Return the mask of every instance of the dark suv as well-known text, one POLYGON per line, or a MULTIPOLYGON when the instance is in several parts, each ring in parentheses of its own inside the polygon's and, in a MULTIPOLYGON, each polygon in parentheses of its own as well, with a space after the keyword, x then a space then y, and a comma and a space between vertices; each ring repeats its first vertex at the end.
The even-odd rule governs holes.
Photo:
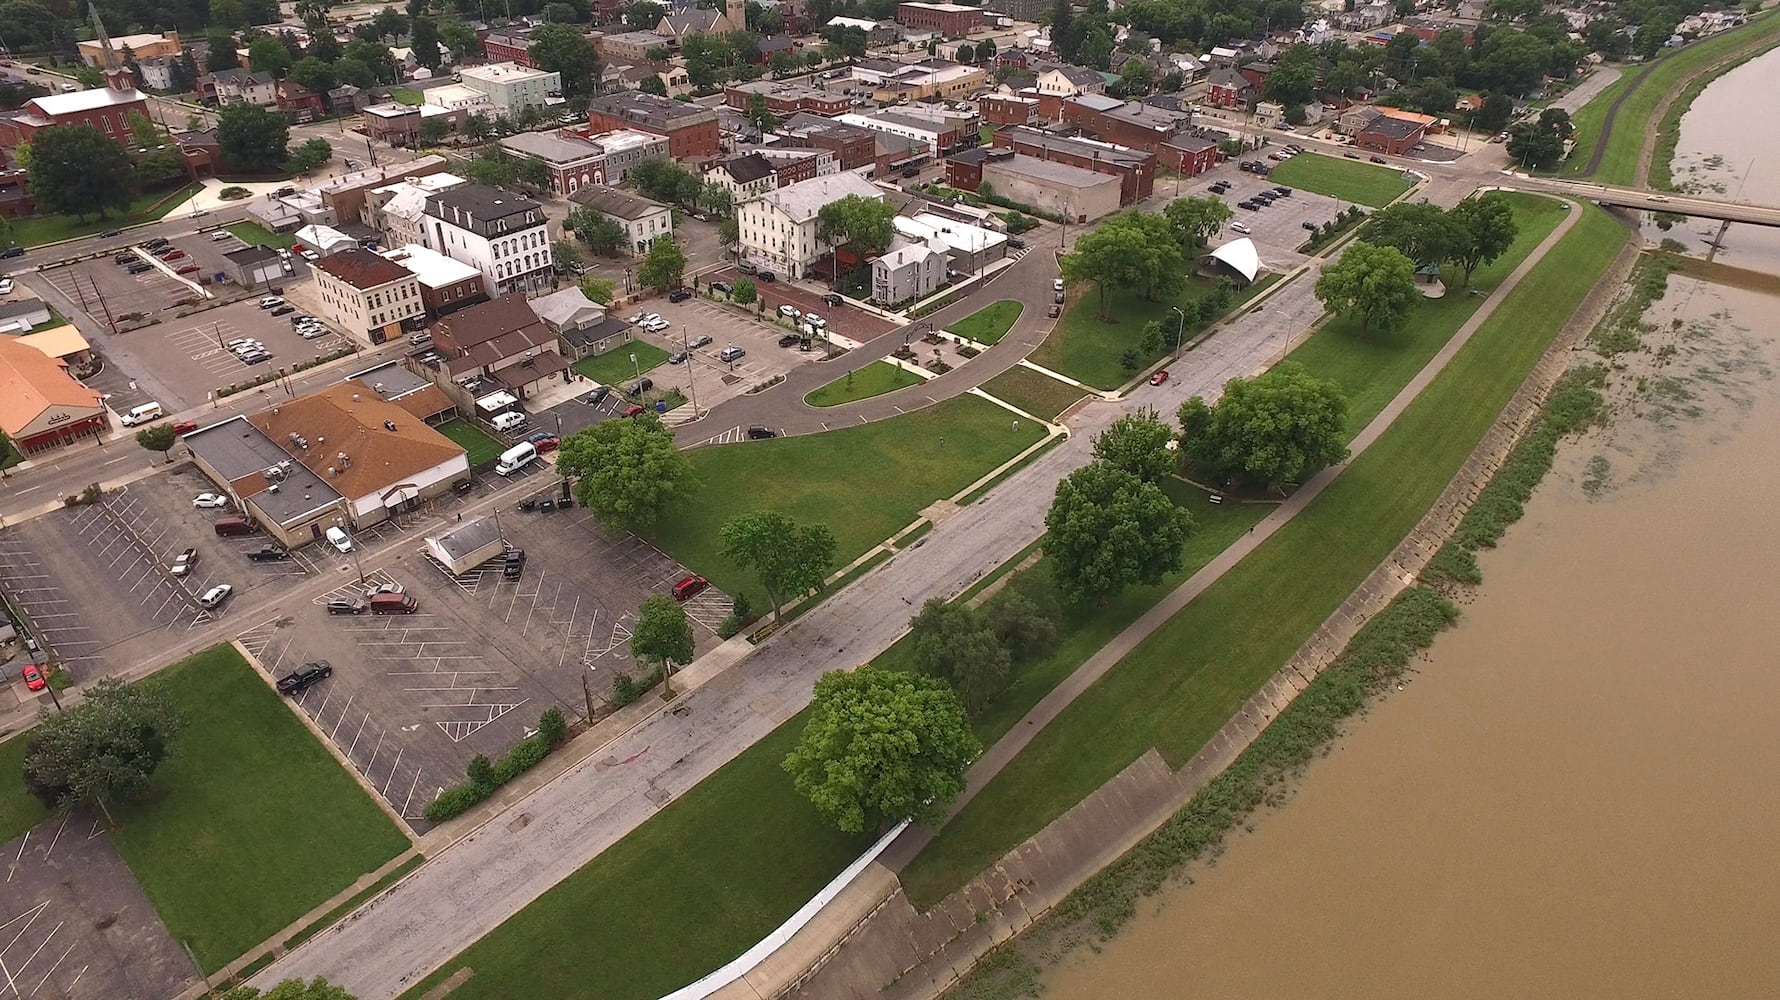
POLYGON ((365 603, 356 599, 334 599, 328 601, 325 606, 328 615, 357 615, 365 613, 368 609, 365 603))
POLYGON ((684 287, 679 287, 670 291, 668 298, 671 303, 678 303, 687 300, 693 297, 693 293, 688 289, 684 287))
POLYGON ((525 550, 520 548, 506 550, 502 570, 503 578, 507 580, 517 580, 521 577, 526 560, 525 550))
POLYGON ((293 696, 316 683, 331 676, 332 672, 331 664, 326 659, 306 664, 299 669, 279 679, 276 686, 280 693, 293 696))

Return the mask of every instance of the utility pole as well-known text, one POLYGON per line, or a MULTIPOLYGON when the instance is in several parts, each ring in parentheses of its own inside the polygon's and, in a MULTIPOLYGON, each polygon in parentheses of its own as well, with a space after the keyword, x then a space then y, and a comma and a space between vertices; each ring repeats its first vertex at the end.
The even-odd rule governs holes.
POLYGON ((698 406, 696 398, 696 361, 690 356, 689 340, 686 326, 683 322, 682 327, 683 350, 686 354, 686 358, 688 374, 688 385, 693 414, 696 418, 698 411, 698 406))

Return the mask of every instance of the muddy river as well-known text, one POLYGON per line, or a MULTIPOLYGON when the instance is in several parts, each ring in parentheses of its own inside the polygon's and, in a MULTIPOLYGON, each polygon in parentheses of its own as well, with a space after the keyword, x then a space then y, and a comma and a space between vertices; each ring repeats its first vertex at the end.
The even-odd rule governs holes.
MULTIPOLYGON (((1167 997, 1748 997, 1780 995, 1780 960, 1769 939, 1780 914, 1780 808, 1772 771, 1780 757, 1779 526, 1771 510, 1780 490, 1780 298, 1676 277, 1651 311, 1649 345, 1614 376, 1610 425, 1564 445, 1556 466, 1499 549, 1480 556, 1486 582, 1401 690, 1388 695, 1306 774, 1283 806, 1258 816, 1214 864, 1194 866, 1097 953, 1079 947, 1044 976, 1046 998, 1167 997)), ((1731 112, 1770 102, 1780 52, 1736 71, 1706 91, 1683 127, 1693 177, 1721 174, 1749 200, 1780 201, 1780 122, 1731 112)), ((1726 262, 1780 274, 1780 234, 1731 230, 1726 262)))

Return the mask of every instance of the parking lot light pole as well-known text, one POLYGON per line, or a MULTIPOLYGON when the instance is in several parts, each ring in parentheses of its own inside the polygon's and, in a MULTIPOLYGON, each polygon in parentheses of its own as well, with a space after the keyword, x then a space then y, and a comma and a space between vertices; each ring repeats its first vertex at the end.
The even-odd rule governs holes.
POLYGON ((694 417, 697 417, 698 407, 696 396, 696 361, 690 354, 689 340, 687 327, 683 322, 682 329, 683 351, 686 355, 686 360, 688 375, 688 388, 694 417))
POLYGON ((1181 349, 1181 345, 1184 338, 1184 311, 1177 306, 1171 308, 1179 317, 1179 322, 1177 325, 1177 335, 1175 349, 1177 356, 1181 349))
POLYGON ((351 528, 344 517, 336 517, 336 525, 339 526, 347 539, 353 559, 354 567, 361 585, 367 583, 360 559, 359 547, 353 535, 351 528))

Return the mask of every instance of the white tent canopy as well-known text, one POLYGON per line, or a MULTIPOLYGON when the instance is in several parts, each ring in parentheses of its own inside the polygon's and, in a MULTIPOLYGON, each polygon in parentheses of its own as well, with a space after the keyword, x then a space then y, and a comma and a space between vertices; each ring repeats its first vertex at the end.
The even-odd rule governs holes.
POLYGON ((1209 256, 1238 272, 1248 282, 1253 282, 1259 273, 1260 263, 1257 250, 1251 239, 1245 237, 1225 244, 1211 251, 1209 256))
POLYGON ((307 225, 295 232, 295 240, 313 249, 324 256, 348 249, 356 248, 358 244, 356 240, 332 227, 319 225, 307 225))

